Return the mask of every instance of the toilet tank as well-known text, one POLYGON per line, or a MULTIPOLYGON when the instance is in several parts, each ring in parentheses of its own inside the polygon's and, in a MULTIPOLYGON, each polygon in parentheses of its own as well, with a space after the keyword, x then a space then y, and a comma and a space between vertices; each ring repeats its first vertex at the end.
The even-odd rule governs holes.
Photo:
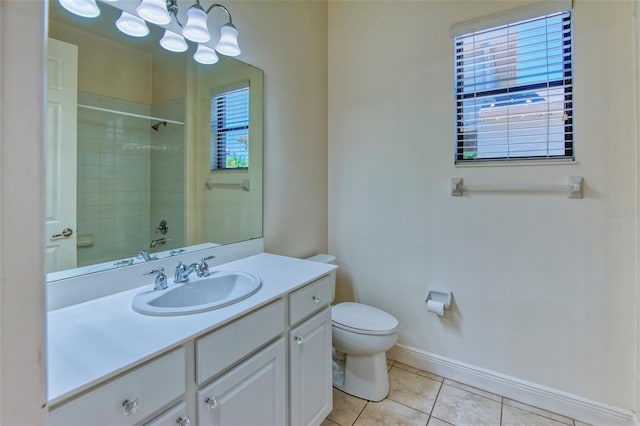
POLYGON ((318 254, 316 255, 315 255, 305 259, 306 260, 314 261, 316 262, 330 264, 336 264, 336 257, 332 255, 326 254, 318 254))

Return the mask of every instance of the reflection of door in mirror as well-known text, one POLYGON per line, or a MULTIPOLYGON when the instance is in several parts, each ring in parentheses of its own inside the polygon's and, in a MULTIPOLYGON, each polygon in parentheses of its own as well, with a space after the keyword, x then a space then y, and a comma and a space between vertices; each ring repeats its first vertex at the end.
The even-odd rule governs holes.
POLYGON ((76 173, 77 141, 76 137, 77 95, 77 62, 78 54, 76 46, 49 38, 47 57, 47 94, 46 161, 47 166, 46 175, 46 272, 76 267, 76 173))
POLYGON ((75 195, 77 220, 74 236, 77 262, 71 265, 51 267, 48 272, 112 262, 122 259, 121 264, 129 264, 143 250, 151 253, 184 247, 184 168, 185 58, 176 57, 159 49, 146 51, 121 42, 120 38, 112 39, 92 28, 90 32, 59 22, 52 21, 49 28, 50 36, 77 47, 77 79, 75 96, 77 104, 73 124, 77 132, 77 146, 64 151, 75 163, 73 170, 77 180, 70 192, 75 195), (168 225, 162 233, 158 228, 163 219, 168 225))

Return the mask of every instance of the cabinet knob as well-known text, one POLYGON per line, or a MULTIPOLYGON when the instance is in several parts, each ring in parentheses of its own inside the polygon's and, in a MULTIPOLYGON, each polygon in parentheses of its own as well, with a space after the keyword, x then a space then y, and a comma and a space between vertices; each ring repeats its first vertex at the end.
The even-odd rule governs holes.
POLYGON ((214 396, 213 398, 207 398, 206 397, 205 402, 210 410, 211 409, 217 408, 218 404, 217 400, 214 396))
POLYGON ((123 409, 123 415, 126 417, 137 412, 138 406, 138 400, 136 397, 135 399, 129 400, 128 399, 123 401, 122 405, 123 409))
POLYGON ((304 337, 302 336, 298 336, 294 337, 294 340, 299 346, 303 344, 304 342, 304 337))
POLYGON ((312 299, 316 304, 320 303, 320 298, 316 296, 313 296, 312 299))
POLYGON ((176 424, 177 424, 180 426, 189 426, 190 424, 190 420, 188 416, 184 417, 185 418, 180 417, 176 420, 176 424))

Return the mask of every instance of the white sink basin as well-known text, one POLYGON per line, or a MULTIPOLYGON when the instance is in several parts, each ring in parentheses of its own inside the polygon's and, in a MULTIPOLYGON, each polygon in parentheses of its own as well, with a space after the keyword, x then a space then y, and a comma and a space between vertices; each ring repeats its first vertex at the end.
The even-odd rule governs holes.
POLYGON ((251 296, 261 288, 261 282, 260 278, 251 273, 243 272, 217 271, 206 277, 200 278, 192 277, 189 282, 182 284, 170 284, 169 289, 156 291, 152 289, 148 289, 137 294, 134 298, 132 304, 132 309, 142 314, 162 316, 180 315, 197 313, 220 308, 240 301, 251 296))

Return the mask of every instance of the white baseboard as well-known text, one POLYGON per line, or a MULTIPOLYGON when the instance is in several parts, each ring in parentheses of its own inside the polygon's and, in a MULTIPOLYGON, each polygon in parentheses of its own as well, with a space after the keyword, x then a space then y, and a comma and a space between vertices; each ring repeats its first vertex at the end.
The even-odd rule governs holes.
POLYGON ((431 372, 438 375, 476 387, 534 406, 572 418, 596 426, 640 426, 640 422, 633 412, 617 407, 605 404, 575 395, 522 380, 446 358, 404 345, 398 344, 386 353, 389 359, 401 362, 410 366, 431 372))

